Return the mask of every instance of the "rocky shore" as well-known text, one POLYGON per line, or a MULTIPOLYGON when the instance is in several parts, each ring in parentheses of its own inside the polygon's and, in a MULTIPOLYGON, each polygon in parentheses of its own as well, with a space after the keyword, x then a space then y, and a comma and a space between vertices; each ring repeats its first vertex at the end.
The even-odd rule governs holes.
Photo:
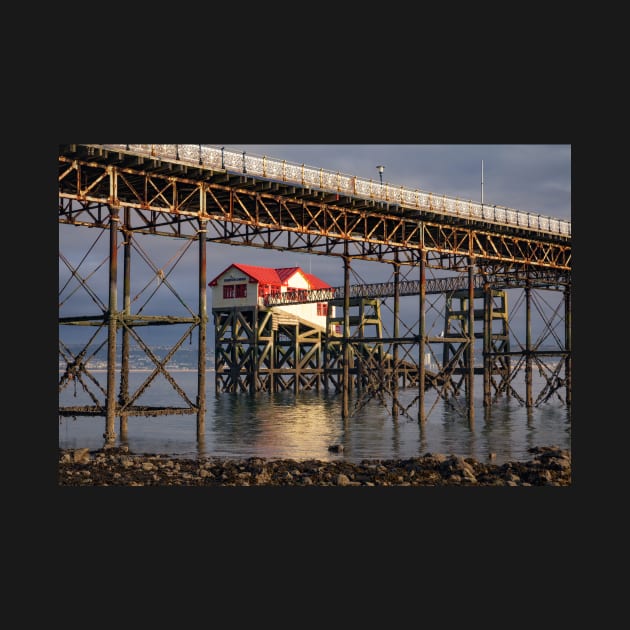
POLYGON ((532 460, 509 462, 499 465, 453 455, 427 453, 417 458, 386 460, 364 460, 357 464, 340 459, 334 461, 250 458, 241 460, 214 458, 173 458, 163 455, 135 455, 125 447, 110 448, 91 451, 87 449, 59 450, 58 485, 65 486, 418 486, 571 486, 571 452, 554 446, 529 448, 532 460))

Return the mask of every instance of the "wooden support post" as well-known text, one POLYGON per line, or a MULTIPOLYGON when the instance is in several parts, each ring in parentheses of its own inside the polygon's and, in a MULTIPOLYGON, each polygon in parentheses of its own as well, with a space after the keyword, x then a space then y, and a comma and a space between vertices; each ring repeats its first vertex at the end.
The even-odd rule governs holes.
POLYGON ((298 322, 296 322, 293 327, 294 332, 293 347, 292 351, 294 356, 294 374, 293 389, 296 396, 300 393, 300 376, 301 370, 300 365, 301 359, 300 355, 301 351, 299 333, 300 326, 298 322))
POLYGON ((237 309, 233 307, 230 310, 230 315, 232 322, 232 337, 230 340, 230 382, 227 391, 231 393, 238 393, 239 391, 238 387, 240 376, 239 359, 240 329, 241 325, 238 316, 237 309))
POLYGON ((258 348, 259 326, 259 319, 258 306, 255 306, 252 311, 251 318, 251 327, 249 337, 249 365, 248 369, 250 377, 249 390, 249 394, 254 394, 258 391, 259 371, 259 355, 258 348))

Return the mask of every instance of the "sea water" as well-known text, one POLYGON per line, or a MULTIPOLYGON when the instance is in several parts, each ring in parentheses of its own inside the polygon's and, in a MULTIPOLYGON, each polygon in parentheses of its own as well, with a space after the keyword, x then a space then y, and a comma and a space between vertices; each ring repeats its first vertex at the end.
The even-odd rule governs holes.
MULTIPOLYGON (((350 398, 350 417, 342 418, 342 397, 340 393, 302 392, 215 394, 214 371, 206 373, 206 410, 201 435, 197 435, 198 414, 154 416, 127 416, 126 430, 121 431, 120 418, 116 419, 116 446, 125 445, 135 454, 161 454, 178 457, 273 458, 336 460, 391 459, 419 457, 427 453, 451 454, 499 463, 532 459, 529 448, 551 445, 566 449, 571 446, 571 413, 564 400, 566 392, 562 389, 546 402, 529 409, 516 397, 501 397, 484 409, 482 379, 476 376, 474 386, 475 409, 473 419, 468 416, 465 392, 446 402, 429 389, 424 400, 425 421, 419 421, 417 388, 400 389, 398 397, 398 413, 393 412, 394 400, 382 391, 372 396, 353 393, 350 398), (333 445, 344 446, 339 454, 328 449, 333 445)), ((104 447, 105 417, 78 416, 72 417, 59 416, 59 447, 65 449, 81 448, 98 449, 104 447)), ((161 376, 152 382, 135 404, 172 407, 189 406, 169 381, 161 376)), ((73 383, 59 393, 59 407, 93 404, 81 383, 73 383)), ((196 400, 197 374, 195 370, 168 372, 191 402, 196 400)), ((130 392, 135 391, 150 375, 145 371, 130 371, 130 392)), ((534 370, 534 398, 545 384, 534 370)), ((93 374, 105 389, 106 373, 102 371, 93 374)))

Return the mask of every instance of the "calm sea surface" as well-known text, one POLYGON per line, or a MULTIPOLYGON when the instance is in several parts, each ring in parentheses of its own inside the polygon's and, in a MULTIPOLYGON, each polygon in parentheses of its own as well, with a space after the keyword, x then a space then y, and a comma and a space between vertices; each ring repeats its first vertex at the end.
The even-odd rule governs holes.
MULTIPOLYGON (((393 418, 391 398, 368 400, 345 421, 341 417, 341 395, 317 393, 233 394, 215 395, 214 373, 209 371, 207 377, 205 432, 203 440, 197 440, 197 414, 151 417, 129 416, 126 435, 121 436, 119 419, 116 420, 117 445, 127 445, 134 454, 151 453, 183 457, 280 458, 360 461, 364 459, 385 459, 418 457, 428 452, 453 454, 485 461, 491 452, 497 454, 492 463, 532 459, 528 449, 535 446, 556 446, 570 450, 571 438, 571 417, 566 405, 556 397, 528 411, 516 398, 498 400, 489 411, 483 409, 481 376, 475 379, 475 416, 472 427, 467 417, 464 397, 457 398, 454 406, 447 405, 429 391, 425 400, 426 421, 422 426, 418 421, 417 390, 400 390, 400 401, 410 409, 393 418), (327 448, 334 444, 343 444, 343 454, 332 453, 327 448)), ((105 417, 59 418, 59 447, 100 449, 104 444, 105 417)), ((163 379, 154 381, 136 404, 143 405, 187 406, 169 382, 163 379)), ((79 385, 72 385, 59 394, 59 406, 93 404, 79 385)), ((170 372, 176 382, 192 401, 196 399, 197 375, 195 371, 170 372)), ((130 374, 130 391, 144 382, 149 373, 138 371, 130 374)), ((534 371, 534 398, 544 384, 534 371)), ((107 376, 101 372, 95 374, 104 388, 107 376)), ((351 411, 359 400, 354 395, 351 399, 351 411)), ((517 385, 516 389, 524 399, 524 388, 517 385)))

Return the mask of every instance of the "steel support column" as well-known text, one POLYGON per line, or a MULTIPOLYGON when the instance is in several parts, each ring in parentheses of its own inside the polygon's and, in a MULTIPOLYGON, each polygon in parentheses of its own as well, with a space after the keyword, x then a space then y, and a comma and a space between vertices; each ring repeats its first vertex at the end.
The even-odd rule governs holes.
POLYGON ((491 393, 492 369, 494 360, 490 355, 492 345, 491 341, 492 333, 492 319, 493 297, 492 287, 490 283, 485 282, 483 288, 483 311, 484 315, 483 324, 483 406, 488 408, 491 404, 491 393))
POLYGON ((113 445, 116 437, 115 424, 117 405, 115 386, 116 386, 116 344, 118 320, 117 305, 117 236, 119 225, 119 207, 111 205, 110 210, 110 225, 109 234, 110 238, 109 259, 109 298, 107 318, 108 324, 107 380, 106 415, 106 426, 104 436, 107 445, 113 445))
POLYGON ((425 367, 424 363, 425 345, 425 309, 426 287, 426 250, 422 249, 420 252, 419 269, 419 321, 418 344, 419 348, 418 363, 418 421, 423 425, 426 419, 424 404, 425 394, 425 367))
MULTIPOLYGON (((399 313, 400 291, 400 265, 394 262, 394 300, 393 317, 394 321, 393 326, 394 327, 393 334, 395 339, 399 339, 399 313)), ((392 408, 392 414, 395 419, 398 415, 398 372, 399 374, 398 365, 399 361, 398 352, 398 343, 396 340, 393 345, 392 388, 393 395, 392 408)), ((396 252, 396 258, 398 258, 398 252, 396 252)))
POLYGON ((568 284, 565 288, 564 294, 565 300, 565 349, 567 353, 565 360, 566 401, 567 406, 570 407, 572 403, 572 327, 571 314, 572 310, 571 301, 571 284, 568 284))
POLYGON ((350 258, 343 255, 344 267, 344 322, 342 342, 343 348, 342 405, 342 417, 345 421, 349 416, 349 403, 350 375, 349 371, 350 355, 349 333, 350 329, 350 258))
MULTIPOLYGON (((131 312, 131 301, 130 297, 131 285, 131 250, 132 232, 128 229, 129 225, 129 208, 124 208, 124 220, 122 228, 122 232, 124 236, 123 250, 124 254, 123 287, 123 320, 130 316, 131 312)), ((119 403, 122 408, 129 402, 129 364, 130 342, 130 334, 127 326, 122 326, 121 355, 121 368, 119 392, 119 403)), ((126 441, 128 432, 128 413, 121 413, 119 424, 121 441, 126 441)))
POLYGON ((474 423, 474 368, 475 356, 474 352, 475 346, 475 316, 474 301, 475 297, 474 274, 474 268, 475 260, 472 256, 469 260, 468 273, 468 332, 469 342, 467 355, 468 361, 468 366, 466 382, 468 413, 468 417, 469 425, 472 427, 474 423))
POLYGON ((532 356, 531 333, 531 287, 528 280, 525 290, 526 318, 526 337, 525 360, 526 402, 526 407, 529 408, 533 407, 532 376, 532 356))
POLYGON ((198 233, 198 249, 199 253, 198 272, 198 312, 199 316, 198 333, 198 361, 197 398, 196 402, 197 408, 197 438, 202 441, 205 433, 206 395, 206 363, 207 341, 207 292, 206 269, 206 221, 200 218, 198 233))

